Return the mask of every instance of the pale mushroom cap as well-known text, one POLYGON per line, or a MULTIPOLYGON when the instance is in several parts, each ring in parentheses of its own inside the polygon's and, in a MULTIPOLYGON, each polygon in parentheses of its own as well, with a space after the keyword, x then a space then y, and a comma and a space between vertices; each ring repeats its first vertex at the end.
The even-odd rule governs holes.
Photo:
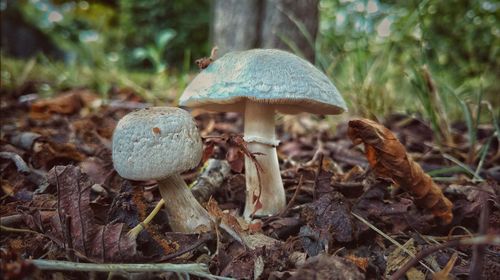
POLYGON ((160 180, 196 167, 201 158, 203 146, 198 130, 189 113, 179 108, 167 107, 153 107, 129 113, 119 121, 113 135, 112 156, 115 170, 124 178, 134 180, 160 180))
POLYGON ((319 114, 338 114, 347 110, 345 102, 340 94, 328 77, 307 61, 293 54, 284 51, 272 49, 255 49, 246 51, 231 52, 216 60, 200 73, 188 86, 180 98, 179 104, 183 106, 223 112, 232 111, 243 112, 245 101, 250 100, 258 103, 275 104, 275 108, 282 113, 292 113, 307 112, 319 114))

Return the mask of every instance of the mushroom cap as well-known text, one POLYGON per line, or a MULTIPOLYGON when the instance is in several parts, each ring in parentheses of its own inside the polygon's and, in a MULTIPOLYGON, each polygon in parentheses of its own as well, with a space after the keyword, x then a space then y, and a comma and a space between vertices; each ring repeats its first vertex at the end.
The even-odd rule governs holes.
POLYGON ((112 150, 112 157, 115 170, 124 178, 134 180, 160 180, 196 167, 201 158, 203 145, 197 128, 190 114, 181 108, 165 107, 153 107, 132 112, 123 117, 118 123, 113 135, 112 150))
POLYGON ((179 105, 188 107, 205 109, 211 111, 226 112, 230 111, 243 112, 245 101, 250 100, 258 103, 273 104, 276 110, 283 113, 293 114, 303 112, 307 112, 319 114, 339 114, 347 110, 345 102, 336 88, 324 74, 307 61, 291 53, 274 49, 254 49, 246 51, 231 52, 216 60, 200 73, 187 87, 180 98, 179 105))

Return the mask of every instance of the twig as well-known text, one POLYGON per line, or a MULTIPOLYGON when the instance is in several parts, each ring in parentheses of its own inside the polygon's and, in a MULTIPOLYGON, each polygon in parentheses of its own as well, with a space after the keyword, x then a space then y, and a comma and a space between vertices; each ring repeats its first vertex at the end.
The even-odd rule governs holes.
POLYGON ((221 160, 212 158, 207 160, 201 172, 196 180, 192 185, 191 190, 196 199, 201 203, 205 202, 222 186, 224 181, 227 179, 231 172, 231 168, 227 160, 221 160))
POLYGON ((278 216, 282 217, 285 216, 290 209, 291 207, 294 203, 298 194, 300 191, 303 184, 303 176, 301 173, 299 180, 299 182, 292 197, 286 207, 278 216))
POLYGON ((11 152, 0 152, 0 157, 5 159, 9 159, 14 162, 15 166, 16 164, 17 171, 21 173, 22 174, 28 174, 32 172, 26 163, 22 158, 22 157, 15 153, 11 152))
MULTIPOLYGON (((474 245, 473 248, 472 258, 471 265, 469 273, 470 277, 468 278, 471 280, 477 280, 481 279, 483 265, 486 248, 484 245, 474 245)), ((488 231, 489 211, 489 204, 487 198, 489 194, 482 192, 481 197, 482 207, 479 222, 479 229, 478 233, 481 235, 485 235, 488 231)))
POLYGON ((445 266, 441 271, 437 271, 433 276, 433 279, 450 279, 449 274, 453 268, 458 257, 458 253, 456 252, 454 252, 452 256, 450 258, 445 266))
POLYGON ((483 245, 493 245, 500 246, 500 236, 496 235, 483 235, 472 238, 454 240, 435 246, 424 249, 415 255, 415 257, 409 261, 392 275, 390 279, 395 280, 402 278, 410 268, 417 264, 419 261, 433 253, 441 250, 447 248, 460 246, 483 245))
POLYGON ((8 159, 12 161, 15 165, 17 169, 18 172, 26 176, 27 176, 28 180, 35 184, 39 185, 40 184, 45 180, 44 176, 35 170, 30 168, 26 162, 24 161, 22 157, 15 153, 11 152, 0 152, 0 158, 8 159))
POLYGON ((318 147, 317 148, 312 158, 312 159, 305 163, 304 163, 302 167, 308 167, 312 166, 317 162, 320 157, 325 155, 325 152, 329 152, 325 149, 325 144, 321 139, 321 137, 318 137, 317 142, 318 147))
POLYGON ((160 261, 167 261, 175 258, 184 254, 188 252, 196 249, 203 244, 208 241, 212 239, 212 235, 210 234, 205 234, 200 237, 196 242, 185 248, 174 253, 162 257, 160 261))
POLYGON ((8 216, 0 217, 0 225, 5 226, 12 226, 23 222, 23 216, 20 214, 16 214, 8 216))
MULTIPOLYGON (((351 214, 364 223, 379 234, 388 240, 406 253, 412 257, 416 258, 416 255, 414 254, 405 247, 395 240, 383 232, 367 221, 367 220, 353 212, 351 212, 351 214)), ((428 266, 424 263, 419 260, 418 262, 428 270, 432 273, 434 273, 434 271, 428 266)))
POLYGON ((232 278, 223 277, 210 274, 207 265, 202 263, 182 264, 172 264, 168 263, 156 264, 102 264, 84 263, 50 260, 35 259, 30 261, 41 270, 68 271, 106 272, 118 272, 122 271, 127 272, 166 272, 185 273, 210 279, 234 279, 232 278))
POLYGON ((319 156, 318 160, 319 162, 317 170, 315 175, 314 186, 313 197, 313 201, 316 200, 317 194, 317 189, 319 178, 319 176, 321 173, 323 165, 324 154, 322 152, 319 156))
POLYGON ((139 234, 145 227, 147 225, 150 223, 160 210, 165 204, 165 200, 161 199, 160 200, 155 207, 151 213, 147 216, 145 220, 137 225, 132 229, 128 232, 128 236, 135 239, 139 234))
POLYGON ((361 182, 333 182, 331 185, 334 187, 341 188, 339 189, 344 189, 364 187, 364 184, 361 182))
POLYGON ((9 227, 1 225, 0 226, 0 231, 5 232, 22 233, 32 233, 39 234, 38 232, 27 229, 22 229, 9 227))

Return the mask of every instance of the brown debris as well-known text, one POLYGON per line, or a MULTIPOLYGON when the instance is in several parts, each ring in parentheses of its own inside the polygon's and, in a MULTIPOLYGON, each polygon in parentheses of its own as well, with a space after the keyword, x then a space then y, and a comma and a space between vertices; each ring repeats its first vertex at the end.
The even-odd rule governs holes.
POLYGON ((371 166, 377 175, 386 178, 392 179, 395 183, 411 193, 416 199, 416 204, 424 208, 428 209, 445 224, 449 224, 453 218, 452 209, 453 203, 444 196, 442 191, 422 169, 406 152, 405 147, 401 144, 390 130, 379 124, 369 119, 356 119, 349 122, 348 134, 355 145, 364 143, 366 156, 371 166))
POLYGON ((300 267, 294 275, 290 279, 300 279, 304 280, 313 279, 336 280, 350 279, 353 280, 361 280, 366 278, 357 268, 353 263, 336 256, 318 255, 318 256, 308 259, 304 265, 300 267))
POLYGON ((206 57, 199 59, 198 58, 195 62, 199 68, 201 70, 206 68, 215 60, 218 48, 217 46, 216 46, 212 48, 212 49, 210 57, 206 57))
POLYGON ((80 172, 79 167, 69 166, 56 166, 49 172, 48 177, 49 183, 56 187, 58 196, 56 205, 57 211, 46 212, 45 218, 39 218, 43 212, 37 210, 31 217, 27 215, 26 219, 34 221, 34 230, 38 230, 42 229, 44 234, 61 247, 66 249, 69 259, 74 258, 74 254, 97 262, 118 261, 133 260, 136 254, 136 245, 134 240, 129 239, 127 235, 122 233, 124 225, 123 223, 119 223, 100 225, 94 222, 92 210, 90 206, 90 193, 92 184, 86 175, 80 172))
POLYGON ((36 267, 28 261, 21 258, 18 251, 14 248, 0 248, 0 278, 7 280, 27 279, 27 278, 31 279, 32 274, 36 271, 36 267))
POLYGON ((348 256, 344 257, 352 262, 359 268, 363 271, 366 271, 368 266, 369 262, 368 258, 358 257, 354 255, 346 255, 348 256))
POLYGON ((311 204, 304 208, 302 215, 307 222, 319 236, 325 236, 329 243, 334 241, 339 242, 349 242, 353 240, 354 228, 350 213, 350 205, 346 202, 344 197, 340 193, 332 192, 332 193, 323 195, 311 204))
POLYGON ((30 118, 35 119, 46 119, 50 118, 52 114, 56 114, 69 115, 77 113, 81 109, 85 106, 89 105, 97 99, 96 95, 90 91, 84 89, 78 90, 78 89, 63 93, 60 95, 54 98, 39 100, 35 102, 31 105, 30 118))
MULTIPOLYGON (((417 250, 426 251, 425 242, 415 232, 444 241, 432 257, 443 268, 459 241, 454 241, 466 234, 462 227, 474 234, 481 230, 484 221, 488 222, 487 234, 499 234, 500 216, 497 210, 499 189, 494 181, 473 182, 454 172, 442 174, 452 180, 445 193, 452 195, 454 206, 454 224, 459 226, 449 233, 447 227, 435 225, 433 214, 418 210, 412 197, 406 193, 391 196, 388 186, 394 181, 382 180, 380 173, 367 170, 368 162, 361 149, 351 149, 347 123, 341 122, 334 128, 331 121, 322 117, 301 116, 297 119, 279 119, 277 132, 283 144, 277 147, 281 171, 288 202, 287 211, 278 216, 265 217, 248 224, 238 217, 245 200, 244 159, 246 142, 238 135, 243 129, 243 121, 239 113, 193 114, 205 140, 203 167, 182 175, 192 185, 194 194, 198 198, 197 185, 221 185, 203 193, 203 200, 213 199, 208 208, 221 228, 217 233, 183 234, 170 232, 167 216, 161 211, 132 244, 124 239, 128 229, 138 224, 141 209, 147 214, 160 197, 155 182, 130 182, 119 177, 114 170, 111 159, 110 142, 116 122, 131 110, 148 106, 131 88, 111 87, 106 106, 89 90, 73 89, 36 102, 37 94, 21 104, 16 96, 2 95, 2 132, 0 151, 10 156, 0 158, 0 204, 1 224, 22 232, 2 232, 0 239, 2 250, 10 248, 20 256, 58 260, 73 260, 81 262, 144 262, 207 263, 212 273, 244 278, 275 279, 330 279, 334 278, 381 279, 388 265, 387 258, 393 246, 364 223, 352 218, 351 211, 361 216, 383 232, 403 243, 413 236, 417 250), (206 168, 213 160, 224 161, 228 168, 227 175, 217 176, 206 168), (477 219, 487 207, 490 211, 489 219, 477 219), (74 187, 79 185, 82 190, 79 203, 74 187), (46 179, 47 172, 58 164, 56 177, 54 169, 49 173, 50 185, 46 179), (222 230, 223 222, 235 235, 222 230), (127 245, 136 245, 137 251, 127 249, 127 245), (133 186, 145 193, 134 193, 133 186), (53 183, 58 176, 59 188, 53 183), (58 208, 63 215, 60 222, 58 208)), ((426 170, 450 167, 442 154, 444 150, 461 161, 465 161, 469 150, 477 151, 495 131, 491 125, 481 125, 478 129, 476 150, 472 149, 466 135, 466 125, 462 122, 453 125, 454 147, 435 148, 436 136, 426 122, 404 114, 386 117, 386 123, 412 156, 426 170)), ((498 246, 476 244, 485 249, 483 254, 477 254, 473 246, 460 246, 460 256, 448 277, 465 277, 471 274, 471 267, 479 267, 474 255, 484 258, 481 277, 488 279, 498 275, 498 246)), ((483 178, 498 178, 498 141, 493 137, 479 175, 483 178)), ((399 275, 422 275, 423 268, 415 261, 399 275)), ((374 143, 367 150, 376 167, 381 166, 378 157, 382 153, 374 143)), ((62 272, 57 276, 66 279, 78 279, 87 275, 82 273, 62 272)), ((48 272, 34 272, 33 279, 52 277, 48 272)), ((22 259, 17 257, 10 268, 24 267, 22 259)), ((0 267, 0 279, 5 278, 5 266, 0 267)), ((382 171, 399 173, 390 167, 382 171)), ((162 275, 151 273, 147 277, 154 278, 162 275)), ((437 194, 429 190, 424 197, 437 194)), ((164 133, 153 128, 155 134, 164 133)))

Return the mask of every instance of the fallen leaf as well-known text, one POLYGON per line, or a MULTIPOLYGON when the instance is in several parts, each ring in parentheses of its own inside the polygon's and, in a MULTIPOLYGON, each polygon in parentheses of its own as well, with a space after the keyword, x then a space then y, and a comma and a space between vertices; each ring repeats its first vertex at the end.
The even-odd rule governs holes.
POLYGON ((345 258, 352 262, 359 268, 363 271, 366 271, 367 268, 369 263, 369 259, 368 258, 358 257, 354 255, 347 255, 345 258))
POLYGON ((305 225, 300 228, 299 237, 300 242, 301 240, 302 247, 307 254, 307 255, 312 257, 318 255, 325 250, 328 245, 328 237, 323 234, 323 235, 318 231, 313 229, 311 226, 305 225))
POLYGON ((262 249, 257 249, 255 250, 248 250, 236 257, 232 259, 230 263, 222 270, 221 275, 227 277, 232 277, 238 279, 254 279, 253 277, 255 268, 255 264, 256 260, 262 253, 262 249))
POLYGON ((206 208, 209 214, 213 217, 220 219, 222 223, 228 225, 234 230, 238 233, 242 233, 243 231, 237 219, 229 213, 223 212, 219 207, 217 201, 216 201, 212 198, 210 198, 208 202, 206 204, 206 208))
POLYGON ((74 90, 63 93, 54 98, 45 99, 34 102, 31 106, 30 114, 30 118, 35 119, 45 119, 49 118, 53 114, 59 114, 68 115, 77 113, 82 107, 86 106, 90 106, 98 97, 93 93, 84 89, 79 90, 74 90))
POLYGON ((69 143, 57 143, 50 141, 39 141, 34 144, 33 151, 34 153, 32 157, 33 166, 36 168, 42 168, 47 171, 56 165, 63 165, 68 164, 77 163, 85 159, 85 155, 77 150, 76 145, 69 143))
POLYGON ((366 156, 371 166, 377 175, 386 178, 390 178, 398 185, 409 191, 416 199, 416 204, 423 208, 428 209, 445 224, 449 224, 453 218, 452 209, 453 203, 445 197, 438 185, 434 183, 430 176, 423 171, 419 164, 412 160, 410 156, 406 153, 405 147, 401 144, 390 130, 379 124, 371 120, 365 119, 358 119, 349 121, 348 135, 355 145, 364 143, 366 156))
POLYGON ((322 195, 319 199, 308 205, 302 211, 301 216, 305 218, 307 224, 311 226, 314 231, 318 232, 320 236, 327 236, 329 242, 349 242, 353 240, 353 235, 354 231, 353 224, 350 213, 350 206, 343 196, 337 192, 330 192, 332 193, 322 195))
POLYGON ((93 218, 94 216, 90 204, 90 191, 93 184, 89 181, 87 176, 81 172, 79 168, 74 166, 56 166, 48 172, 49 183, 56 186, 58 196, 57 203, 57 211, 53 213, 46 234, 53 240, 60 245, 68 249, 72 249, 81 255, 100 262, 119 261, 132 260, 136 254, 136 247, 135 240, 130 239, 123 231, 124 224, 120 223, 100 225, 95 223, 93 218), (72 248, 69 247, 71 243, 72 248))

